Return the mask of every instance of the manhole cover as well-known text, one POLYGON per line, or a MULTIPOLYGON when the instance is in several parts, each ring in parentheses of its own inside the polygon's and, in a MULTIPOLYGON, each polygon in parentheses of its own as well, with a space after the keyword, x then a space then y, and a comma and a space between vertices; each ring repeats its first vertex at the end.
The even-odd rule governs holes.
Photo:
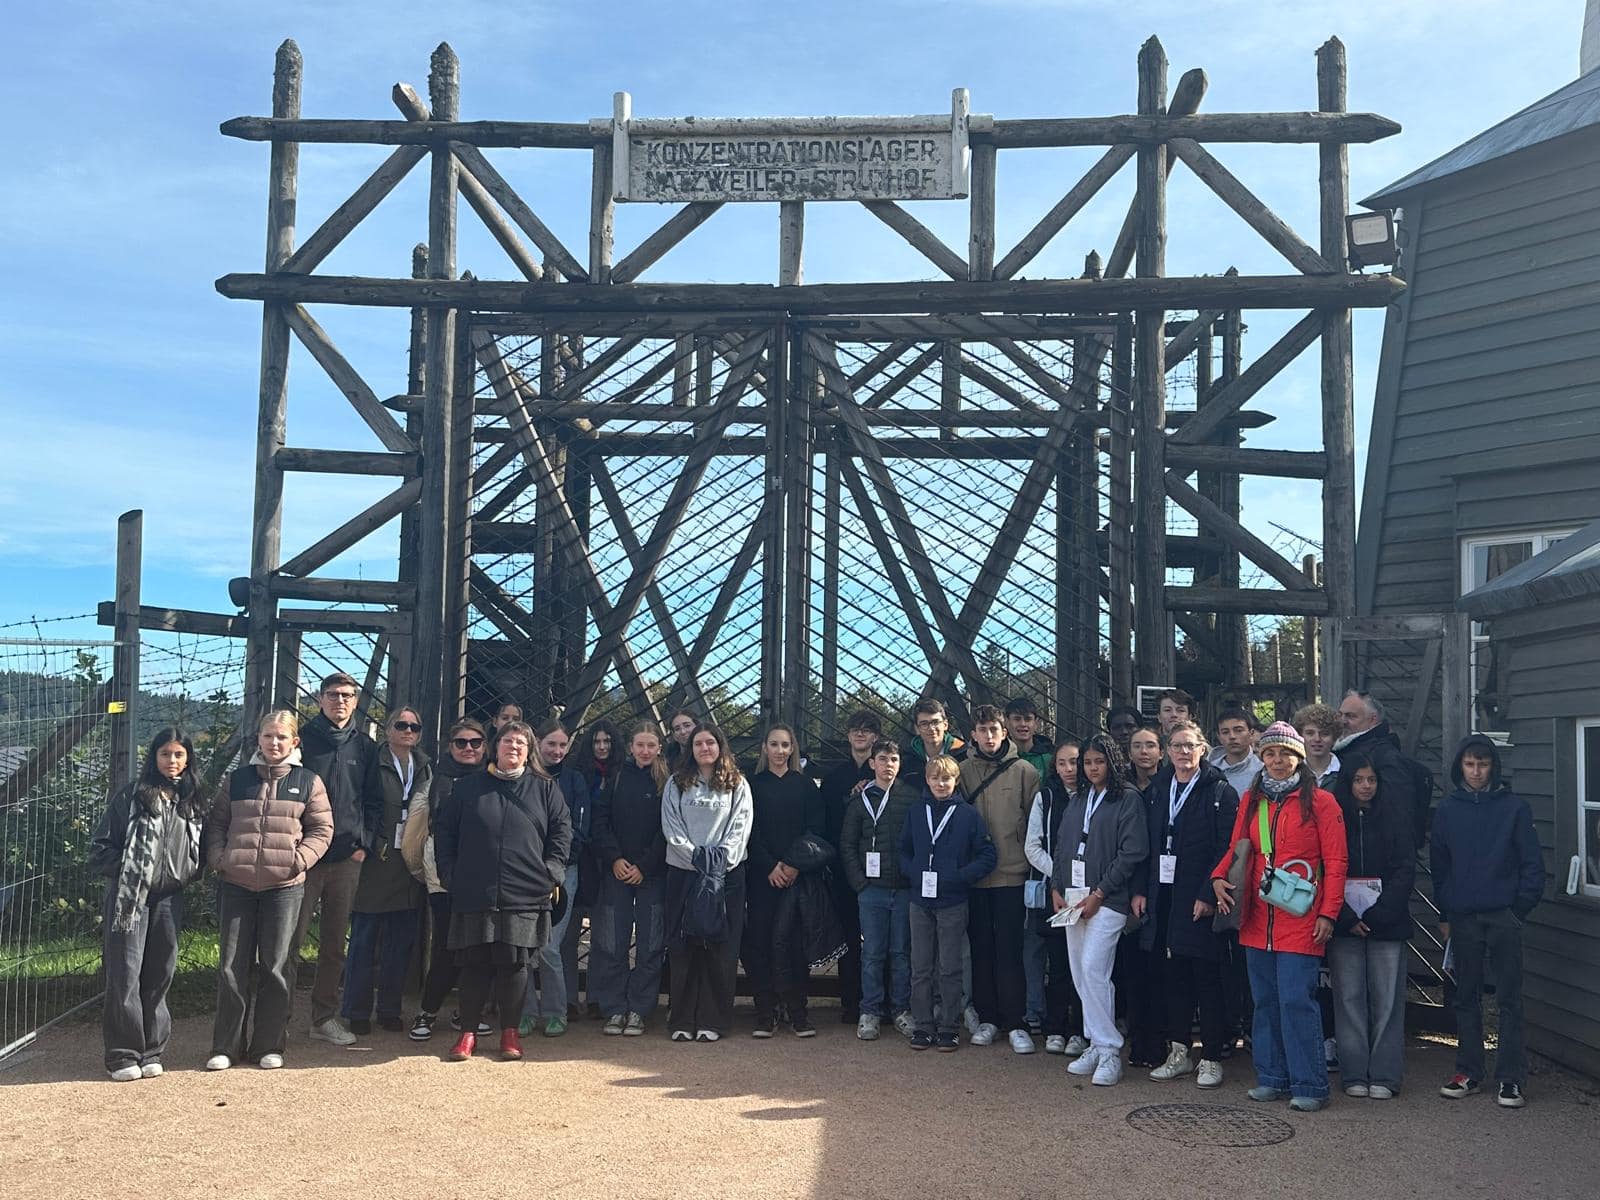
POLYGON ((1294 1137, 1293 1127, 1283 1120, 1263 1112, 1213 1105, 1173 1103, 1141 1107, 1128 1114, 1127 1121, 1135 1130, 1188 1147, 1240 1148, 1273 1145, 1294 1137))

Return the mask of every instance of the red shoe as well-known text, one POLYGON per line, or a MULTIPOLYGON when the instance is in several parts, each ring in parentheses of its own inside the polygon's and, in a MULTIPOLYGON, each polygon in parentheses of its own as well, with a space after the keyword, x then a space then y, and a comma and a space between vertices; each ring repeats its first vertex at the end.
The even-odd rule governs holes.
POLYGON ((476 1043, 476 1035, 469 1030, 461 1033, 457 1041, 448 1056, 448 1061, 465 1061, 471 1058, 474 1052, 476 1043))
POLYGON ((517 1028, 512 1027, 503 1029, 500 1046, 500 1051, 503 1059, 514 1061, 523 1059, 523 1052, 517 1028))

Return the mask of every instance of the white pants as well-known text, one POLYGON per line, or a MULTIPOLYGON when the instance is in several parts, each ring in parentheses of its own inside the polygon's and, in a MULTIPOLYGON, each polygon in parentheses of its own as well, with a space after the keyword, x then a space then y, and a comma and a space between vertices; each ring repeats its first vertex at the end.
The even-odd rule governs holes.
POLYGON ((1116 1025, 1114 994, 1111 976, 1119 940, 1127 920, 1126 914, 1102 907, 1094 916, 1067 926, 1065 930, 1071 975, 1082 1005, 1084 1031, 1092 1047, 1120 1051, 1124 1041, 1116 1025))

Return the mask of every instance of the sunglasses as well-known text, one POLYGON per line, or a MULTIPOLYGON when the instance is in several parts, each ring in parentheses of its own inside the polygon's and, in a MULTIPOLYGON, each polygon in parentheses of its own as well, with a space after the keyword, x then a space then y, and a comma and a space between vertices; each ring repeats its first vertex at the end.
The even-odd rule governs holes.
POLYGON ((481 747, 484 743, 484 738, 472 738, 458 737, 451 739, 451 744, 454 748, 463 749, 468 749, 481 747))
POLYGON ((397 731, 406 732, 420 733, 422 728, 420 723, 401 721, 394 721, 391 727, 397 731))

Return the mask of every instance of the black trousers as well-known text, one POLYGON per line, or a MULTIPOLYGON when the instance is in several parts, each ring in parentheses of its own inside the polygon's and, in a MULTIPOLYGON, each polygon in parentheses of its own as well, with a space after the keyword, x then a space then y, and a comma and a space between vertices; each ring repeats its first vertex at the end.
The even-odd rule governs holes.
POLYGON ((1072 978, 1065 934, 1060 929, 1047 929, 1044 934, 1046 957, 1045 1009, 1043 1028, 1045 1035, 1083 1036, 1083 1009, 1072 978))
POLYGON ((1002 1032, 1025 1028, 1026 982, 1022 956, 1022 935, 1026 912, 1023 901, 1023 886, 1019 884, 1010 887, 972 888, 968 891, 968 930, 972 970, 972 1001, 982 1021, 995 1025, 1002 1032))
MULTIPOLYGON (((837 969, 842 1013, 845 1019, 852 1020, 859 1016, 862 996, 862 940, 858 897, 845 878, 843 872, 836 868, 832 876, 832 891, 839 922, 841 935, 847 947, 846 953, 838 960, 837 969)), ((885 996, 890 992, 887 977, 883 982, 885 996)), ((885 976, 889 972, 885 962, 885 976)))
POLYGON ((745 864, 741 863, 727 873, 724 886, 728 923, 728 940, 710 945, 684 940, 679 933, 684 905, 694 873, 680 868, 668 868, 668 918, 671 992, 670 1031, 709 1030, 726 1035, 732 1024, 739 952, 745 921, 745 864))
POLYGON ((160 1062, 171 1031, 167 997, 177 966, 179 932, 183 911, 183 895, 180 891, 150 900, 136 913, 132 929, 124 931, 113 930, 117 883, 114 878, 106 888, 103 925, 104 931, 103 958, 105 981, 103 1024, 106 1069, 111 1072, 127 1067, 160 1062))
POLYGON ((753 992, 758 1018, 764 1020, 774 1017, 781 1004, 791 1020, 805 1016, 807 1005, 806 989, 809 972, 800 938, 791 939, 788 963, 779 963, 774 944, 775 918, 781 891, 772 887, 764 878, 747 879, 747 920, 742 934, 740 954, 753 992), (780 976, 787 981, 781 988, 777 982, 780 976))
POLYGON ((421 1012, 437 1015, 449 993, 456 985, 460 972, 453 953, 448 947, 448 934, 451 907, 449 893, 430 893, 428 899, 432 934, 428 966, 420 1001, 421 1012))
POLYGON ((492 993, 503 1028, 515 1029, 524 1003, 528 982, 528 962, 538 951, 529 951, 527 957, 515 962, 496 961, 496 951, 505 949, 479 944, 457 952, 461 959, 459 974, 460 1025, 462 1032, 476 1031, 482 1019, 486 1005, 492 993))
POLYGON ((1188 1047, 1192 1045, 1195 1012, 1198 1008, 1202 1058, 1219 1062, 1224 1038, 1223 985, 1220 961, 1180 955, 1165 958, 1164 953, 1159 962, 1159 993, 1165 997, 1166 1009, 1164 1026, 1166 1040, 1188 1047))

